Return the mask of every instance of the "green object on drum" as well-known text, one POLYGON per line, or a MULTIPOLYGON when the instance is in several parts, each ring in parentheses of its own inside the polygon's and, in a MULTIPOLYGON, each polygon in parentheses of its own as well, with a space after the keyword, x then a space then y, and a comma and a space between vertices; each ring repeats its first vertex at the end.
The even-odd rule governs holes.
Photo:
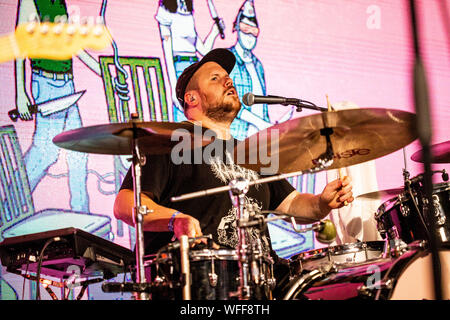
POLYGON ((336 229, 334 223, 330 220, 326 219, 326 220, 321 221, 321 227, 319 231, 316 236, 317 240, 324 243, 330 243, 334 241, 336 237, 336 229))

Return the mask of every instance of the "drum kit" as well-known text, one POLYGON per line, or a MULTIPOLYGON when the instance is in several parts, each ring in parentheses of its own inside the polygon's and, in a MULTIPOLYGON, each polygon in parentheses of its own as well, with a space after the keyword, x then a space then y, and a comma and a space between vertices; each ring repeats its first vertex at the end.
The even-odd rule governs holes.
MULTIPOLYGON (((351 166, 384 156, 404 147, 417 138, 415 114, 392 109, 368 108, 324 112, 294 119, 270 127, 239 143, 234 150, 245 150, 246 161, 238 162, 240 166, 260 172, 268 164, 248 160, 258 151, 255 145, 266 149, 278 162, 277 174, 252 181, 237 178, 225 186, 172 197, 174 202, 228 191, 237 213, 238 244, 235 249, 214 249, 211 235, 203 236, 207 244, 192 245, 197 239, 184 236, 162 248, 154 255, 144 256, 142 219, 145 214, 152 214, 141 202, 141 169, 148 154, 169 153, 174 144, 170 136, 179 129, 186 131, 192 147, 204 146, 212 141, 185 123, 140 122, 135 114, 129 122, 86 127, 61 133, 52 141, 60 147, 82 152, 121 155, 131 154, 135 198, 134 217, 136 236, 136 281, 114 287, 121 291, 133 291, 136 299, 258 300, 263 299, 433 299, 429 243, 430 233, 438 237, 443 279, 447 293, 446 298, 450 297, 450 280, 447 274, 450 266, 450 188, 445 170, 433 172, 441 174, 444 182, 433 185, 433 204, 424 195, 422 174, 412 178, 404 171, 405 184, 403 188, 384 190, 360 196, 370 198, 386 195, 393 197, 381 205, 375 215, 382 241, 361 242, 351 243, 303 252, 288 259, 288 282, 283 287, 281 296, 274 298, 273 293, 277 280, 274 275, 274 260, 263 253, 260 243, 248 242, 247 234, 250 227, 262 230, 269 221, 280 219, 291 220, 295 232, 314 230, 319 240, 331 242, 337 233, 330 221, 300 221, 312 226, 298 229, 295 218, 275 211, 273 216, 245 204, 245 195, 251 185, 270 182, 304 174, 351 166), (435 218, 434 224, 430 224, 429 217, 435 218), (430 225, 436 226, 435 230, 430 230, 430 225)), ((432 147, 434 163, 450 163, 450 141, 432 147)), ((420 150, 411 159, 421 162, 420 150)))

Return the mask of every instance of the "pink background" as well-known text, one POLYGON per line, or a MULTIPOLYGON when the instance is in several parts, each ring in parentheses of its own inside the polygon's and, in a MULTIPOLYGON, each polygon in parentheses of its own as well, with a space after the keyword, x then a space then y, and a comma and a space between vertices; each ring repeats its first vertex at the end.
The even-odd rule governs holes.
MULTIPOLYGON (((389 108, 414 112, 412 77, 413 56, 408 1, 366 0, 344 1, 326 0, 282 1, 256 0, 255 4, 260 33, 254 52, 264 65, 268 94, 300 98, 326 107, 326 94, 331 102, 352 101, 362 108, 389 108), (373 12, 371 7, 379 11, 378 28, 372 29, 370 23, 373 12)), ((443 21, 450 18, 450 4, 447 0, 447 12, 442 12, 443 7, 438 0, 417 1, 420 26, 420 39, 429 87, 433 131, 432 144, 450 140, 450 45, 443 21)), ((155 0, 135 0, 131 1, 109 1, 106 12, 106 23, 117 45, 121 56, 136 56, 159 57, 164 67, 164 62, 158 25, 154 17, 159 2, 155 0)), ((75 86, 77 91, 88 90, 78 103, 84 126, 108 123, 107 104, 101 79, 75 58, 74 63, 75 86)), ((36 211, 46 208, 69 208, 68 188, 66 179, 56 179, 46 176, 32 194, 36 211)), ((396 188, 402 186, 403 154, 401 150, 376 160, 379 189, 396 188)), ((0 126, 11 124, 6 112, 15 106, 14 85, 14 61, 0 63, 0 126)), ((232 24, 243 1, 214 0, 215 6, 226 27, 224 40, 217 38, 213 47, 231 47, 236 42, 236 34, 232 32, 232 24)), ((114 221, 112 210, 114 195, 104 195, 98 192, 96 176, 90 174, 88 181, 91 213, 109 214, 114 221)), ((5 35, 14 31, 17 6, 15 1, 5 0, 0 2, 0 34, 5 35)), ((206 1, 194 0, 196 29, 200 37, 204 39, 212 24, 206 1)), ((89 154, 88 168, 103 174, 113 171, 112 156, 89 154)), ((79 6, 81 16, 98 16, 101 5, 101 0, 68 0, 67 5, 79 6)), ((23 152, 29 148, 34 127, 33 122, 18 121, 15 126, 23 152)), ((422 164, 411 161, 410 156, 421 148, 417 140, 406 147, 407 165, 412 176, 423 173, 422 164)), ((68 171, 61 151, 60 159, 49 171, 53 174, 60 174, 68 171)), ((284 113, 285 107, 272 105, 270 111, 271 121, 275 120, 284 113)), ((320 192, 324 186, 325 172, 317 175, 316 191, 320 192)), ((112 48, 101 51, 89 51, 94 56, 113 54, 112 48)), ((128 234, 121 238, 116 237, 114 242, 128 247, 128 234)), ((433 165, 434 169, 450 169, 448 164, 433 165)), ((314 112, 305 110, 294 117, 304 117, 314 112)), ((114 186, 104 184, 102 188, 111 192, 114 186)), ((169 87, 165 68, 164 71, 167 92, 169 87)), ((167 97, 170 106, 170 93, 167 97)))

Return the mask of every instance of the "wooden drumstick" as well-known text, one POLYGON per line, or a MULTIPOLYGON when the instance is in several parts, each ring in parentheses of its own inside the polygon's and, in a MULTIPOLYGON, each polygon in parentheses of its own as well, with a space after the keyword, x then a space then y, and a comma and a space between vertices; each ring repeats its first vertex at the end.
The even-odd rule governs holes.
MULTIPOLYGON (((338 171, 338 179, 341 180, 344 178, 345 178, 344 175, 343 168, 339 168, 338 171)), ((326 95, 327 105, 328 108, 328 112, 330 112, 334 111, 329 100, 328 95, 326 95)), ((344 201, 344 206, 347 206, 348 204, 348 202, 346 201, 344 201)))

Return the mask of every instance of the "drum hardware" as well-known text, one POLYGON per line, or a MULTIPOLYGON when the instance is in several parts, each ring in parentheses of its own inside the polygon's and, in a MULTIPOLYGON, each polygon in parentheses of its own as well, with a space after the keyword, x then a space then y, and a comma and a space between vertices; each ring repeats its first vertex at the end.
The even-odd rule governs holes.
POLYGON ((409 216, 410 212, 410 211, 409 207, 405 206, 404 203, 406 199, 404 194, 401 194, 397 196, 400 204, 400 210, 403 216, 405 217, 409 216))
POLYGON ((389 240, 390 250, 389 248, 390 256, 393 257, 398 257, 400 256, 408 250, 408 245, 402 240, 398 238, 393 238, 395 239, 389 240))
POLYGON ((181 273, 183 286, 182 289, 182 294, 183 300, 191 300, 191 279, 190 275, 191 275, 190 269, 189 258, 189 243, 187 234, 180 237, 181 269, 181 273))
POLYGON ((212 272, 208 273, 209 280, 209 284, 213 287, 215 287, 217 286, 218 276, 215 272, 215 268, 214 259, 213 257, 211 260, 211 271, 212 272))
POLYGON ((319 280, 335 270, 335 266, 333 262, 332 262, 322 265, 318 268, 311 271, 305 276, 302 276, 298 278, 288 291, 283 298, 283 300, 288 300, 296 298, 294 295, 296 291, 302 292, 313 282, 319 280))
MULTIPOLYGON (((250 299, 251 294, 250 290, 249 277, 250 273, 249 266, 249 260, 247 254, 248 247, 247 242, 247 228, 238 227, 238 243, 237 248, 240 279, 238 291, 239 293, 239 299, 244 300, 250 299)), ((229 194, 233 205, 236 209, 236 217, 238 225, 240 225, 241 221, 246 221, 249 217, 245 209, 245 195, 249 189, 249 185, 248 180, 241 178, 231 180, 229 184, 230 188, 229 194)))
MULTIPOLYGON (((375 300, 398 299, 406 300, 417 299, 433 299, 432 292, 433 287, 429 263, 431 266, 431 255, 429 251, 429 245, 427 241, 414 241, 404 247, 403 252, 400 256, 382 257, 354 263, 340 263, 335 260, 322 263, 303 270, 292 277, 290 284, 284 295, 284 299, 340 300, 353 299, 371 299, 375 300)), ((442 271, 448 280, 450 256, 450 251, 446 249, 441 249, 441 260, 447 262, 442 265, 442 271)), ((447 299, 450 292, 449 281, 445 282, 447 289, 447 299)), ((314 259, 314 254, 305 259, 314 259)), ((368 242, 367 247, 372 246, 368 242)), ((341 250, 330 250, 336 252, 341 250)))
MULTIPOLYGON (((153 212, 153 210, 148 210, 146 206, 141 204, 141 178, 142 168, 145 164, 146 160, 145 156, 141 154, 139 149, 137 128, 135 124, 138 120, 138 115, 133 113, 131 121, 133 125, 132 130, 132 137, 131 141, 132 151, 132 165, 133 169, 132 171, 134 195, 134 207, 133 214, 134 212, 133 220, 135 228, 136 244, 135 248, 136 256, 136 279, 137 283, 144 284, 146 283, 144 264, 144 240, 143 219, 146 214, 153 212)), ((137 292, 135 297, 139 300, 149 300, 148 292, 137 292)))
POLYGON ((317 269, 326 264, 332 263, 336 266, 365 263, 369 261, 373 261, 377 259, 389 257, 389 243, 385 240, 383 241, 357 242, 310 250, 310 251, 300 253, 290 258, 289 261, 291 272, 291 279, 299 274, 317 269))
POLYGON ((390 278, 385 280, 384 279, 379 281, 374 284, 366 285, 361 285, 361 286, 357 288, 357 290, 360 295, 373 298, 376 294, 378 292, 374 290, 392 290, 394 287, 394 283, 395 279, 390 278))
POLYGON ((436 223, 437 221, 438 226, 441 226, 445 224, 446 222, 446 217, 441 206, 439 197, 437 195, 433 194, 432 196, 433 204, 433 208, 435 211, 435 216, 437 219, 436 223))

